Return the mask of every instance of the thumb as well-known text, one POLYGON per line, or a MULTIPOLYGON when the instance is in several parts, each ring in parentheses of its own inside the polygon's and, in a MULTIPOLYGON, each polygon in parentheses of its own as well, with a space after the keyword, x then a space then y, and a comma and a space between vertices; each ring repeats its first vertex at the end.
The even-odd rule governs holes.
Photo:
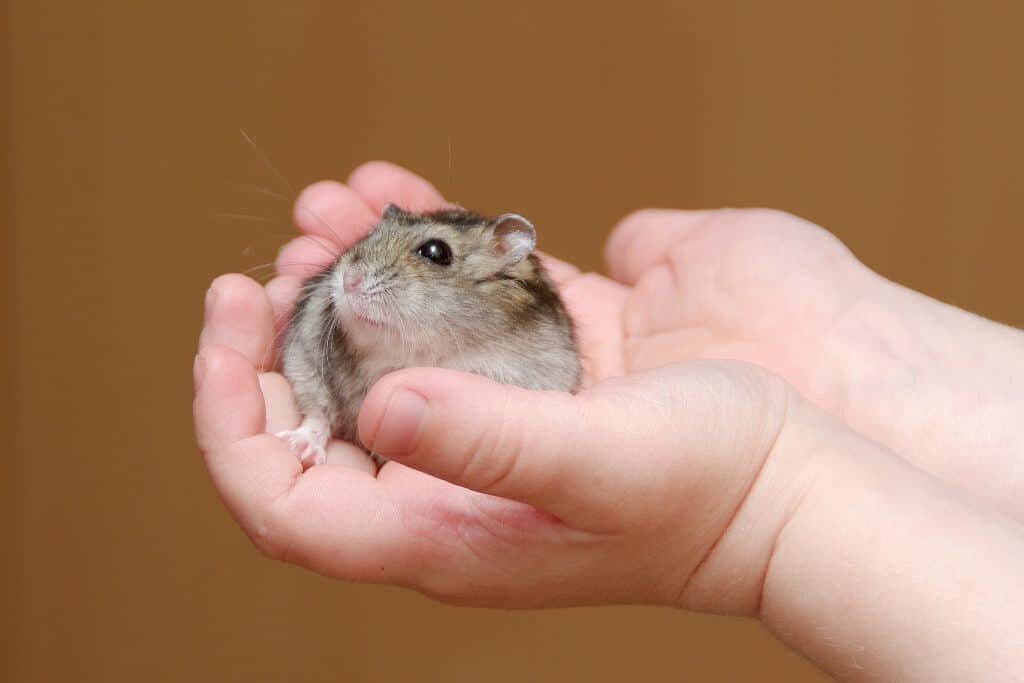
POLYGON ((756 367, 733 363, 695 361, 605 380, 575 396, 559 392, 529 391, 465 373, 434 368, 410 368, 383 377, 368 393, 358 420, 361 442, 379 455, 471 489, 528 503, 567 520, 593 525, 613 514, 619 520, 656 515, 666 499, 686 498, 697 518, 711 509, 728 508, 743 498, 778 436, 785 419, 788 390, 783 382, 756 367))
POLYGON ((595 419, 593 407, 579 397, 560 392, 532 391, 494 382, 477 375, 434 368, 415 368, 395 372, 381 379, 369 392, 361 409, 358 426, 361 441, 376 454, 471 489, 528 503, 556 514, 567 508, 576 512, 598 493, 593 490, 610 465, 603 456, 609 449, 595 419))

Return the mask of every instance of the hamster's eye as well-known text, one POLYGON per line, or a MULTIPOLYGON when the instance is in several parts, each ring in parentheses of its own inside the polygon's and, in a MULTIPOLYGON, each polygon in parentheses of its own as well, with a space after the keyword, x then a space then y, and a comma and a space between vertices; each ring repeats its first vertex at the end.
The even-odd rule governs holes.
POLYGON ((451 264, 452 254, 450 247, 443 241, 436 239, 431 239, 419 246, 416 253, 438 265, 446 266, 451 264))

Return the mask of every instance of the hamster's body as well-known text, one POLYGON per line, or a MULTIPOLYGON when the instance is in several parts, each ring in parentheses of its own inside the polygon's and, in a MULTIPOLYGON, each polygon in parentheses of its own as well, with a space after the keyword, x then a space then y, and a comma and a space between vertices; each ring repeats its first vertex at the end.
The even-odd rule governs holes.
POLYGON ((531 223, 511 213, 492 220, 458 209, 411 215, 391 205, 372 232, 337 259, 333 265, 307 281, 284 336, 282 352, 283 372, 292 384, 304 421, 298 429, 282 433, 306 465, 322 462, 328 436, 359 444, 356 425, 359 408, 368 390, 383 374, 406 367, 431 366, 465 371, 529 389, 575 391, 581 375, 571 320, 533 250, 536 238, 531 223))

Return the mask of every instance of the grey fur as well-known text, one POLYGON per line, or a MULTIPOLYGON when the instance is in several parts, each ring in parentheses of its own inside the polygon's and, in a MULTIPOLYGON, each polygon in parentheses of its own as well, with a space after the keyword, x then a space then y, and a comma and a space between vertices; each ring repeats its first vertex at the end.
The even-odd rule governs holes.
POLYGON ((319 275, 308 280, 283 338, 283 372, 293 385, 299 410, 307 417, 325 418, 334 437, 359 444, 356 419, 367 390, 385 373, 408 366, 436 366, 476 373, 504 383, 537 390, 575 391, 580 384, 581 372, 572 321, 537 257, 528 253, 535 238, 531 223, 511 213, 492 220, 458 209, 415 215, 390 206, 376 228, 319 275), (453 251, 452 264, 443 267, 416 252, 429 239, 442 239, 453 251), (366 293, 347 295, 343 283, 346 271, 362 277, 366 293))

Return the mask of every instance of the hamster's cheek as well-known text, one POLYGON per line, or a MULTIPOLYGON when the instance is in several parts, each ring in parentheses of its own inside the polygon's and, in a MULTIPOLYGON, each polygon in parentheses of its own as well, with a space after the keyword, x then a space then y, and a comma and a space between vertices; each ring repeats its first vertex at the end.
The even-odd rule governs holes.
POLYGON ((458 292, 450 288, 438 287, 432 292, 427 304, 430 314, 439 317, 450 317, 462 310, 463 299, 458 292))
POLYGON ((349 321, 354 317, 356 312, 349 297, 343 294, 336 294, 333 298, 333 306, 335 313, 341 321, 349 321))

